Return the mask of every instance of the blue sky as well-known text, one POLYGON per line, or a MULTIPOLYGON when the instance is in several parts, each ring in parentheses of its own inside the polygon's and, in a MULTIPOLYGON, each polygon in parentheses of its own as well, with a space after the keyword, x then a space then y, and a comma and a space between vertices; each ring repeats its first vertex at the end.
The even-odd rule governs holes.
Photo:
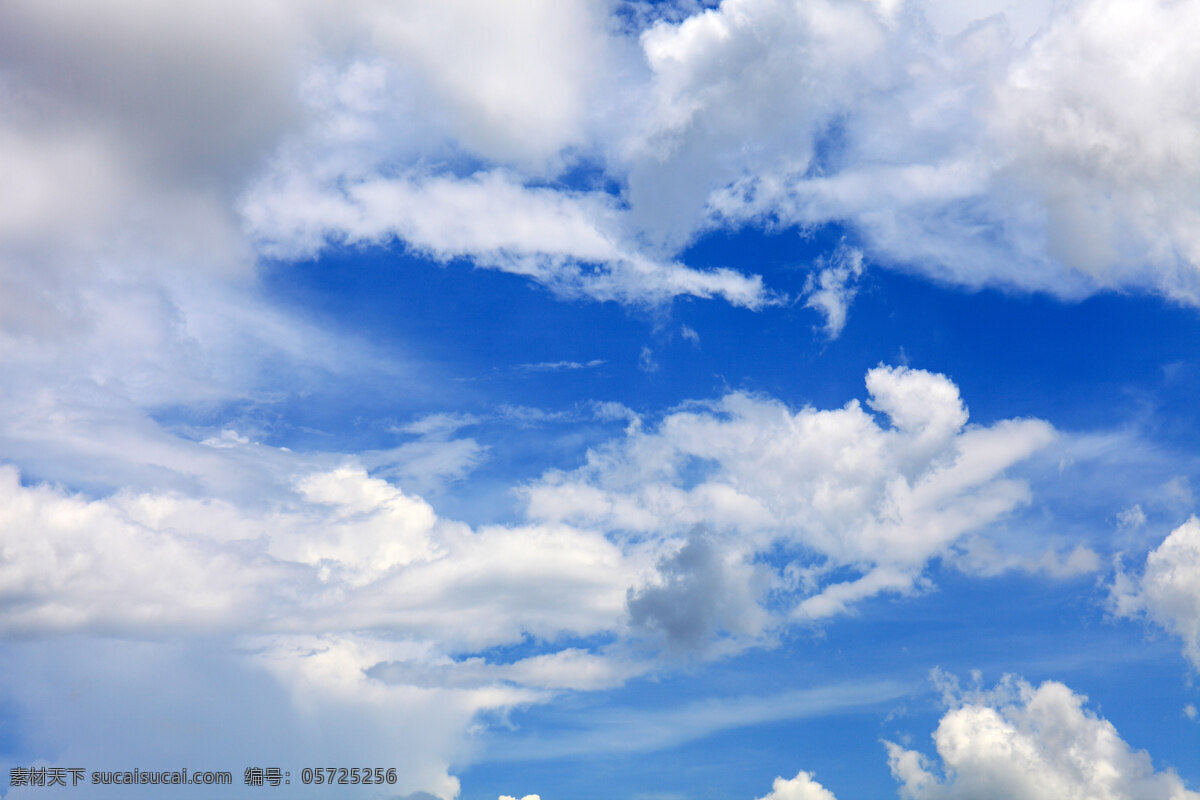
MULTIPOLYGON (((358 798, 760 800, 1200 797, 1200 456, 1200 169, 1198 10, 1190 3, 1111 0, 726 0, 722 3, 575 0, 559 3, 43 3, 0 12, 0 561, 0 750, 11 767, 230 770, 236 783, 221 793, 325 797, 330 789, 298 785, 304 766, 396 767, 397 783, 333 790, 358 798), (290 770, 286 791, 241 786, 248 765, 290 770)), ((152 797, 157 789, 86 787, 59 793, 152 797)), ((4 798, 56 792, 4 784, 4 798)))

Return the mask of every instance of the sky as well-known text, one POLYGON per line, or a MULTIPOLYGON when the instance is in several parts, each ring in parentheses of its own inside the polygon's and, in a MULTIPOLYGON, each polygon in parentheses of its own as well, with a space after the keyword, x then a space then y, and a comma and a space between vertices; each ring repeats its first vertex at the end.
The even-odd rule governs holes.
POLYGON ((1200 3, 1183 0, 590 0, 532 1, 10 0, 0 5, 0 775, 2 797, 197 794, 397 800, 987 800, 1200 800, 1200 3), (232 787, 21 787, 15 769, 230 771, 232 787), (394 768, 394 784, 305 786, 304 768, 394 768), (283 769, 288 786, 245 786, 247 767, 283 769))

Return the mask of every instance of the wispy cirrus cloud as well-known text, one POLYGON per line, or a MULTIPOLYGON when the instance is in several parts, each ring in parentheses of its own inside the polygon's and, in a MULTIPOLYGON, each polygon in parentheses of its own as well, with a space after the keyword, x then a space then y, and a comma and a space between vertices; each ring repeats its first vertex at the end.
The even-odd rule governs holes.
POLYGON ((594 359, 586 362, 570 361, 542 362, 522 364, 518 365, 518 369, 533 372, 541 372, 567 370, 571 370, 590 369, 601 366, 608 362, 603 359, 594 359))
POLYGON ((884 705, 910 693, 912 688, 895 681, 836 684, 765 695, 713 698, 664 709, 615 708, 594 713, 583 727, 557 731, 552 737, 518 737, 498 745, 485 756, 490 760, 522 760, 551 759, 574 755, 595 755, 633 750, 651 752, 674 747, 710 736, 722 731, 792 719, 814 718, 884 705))

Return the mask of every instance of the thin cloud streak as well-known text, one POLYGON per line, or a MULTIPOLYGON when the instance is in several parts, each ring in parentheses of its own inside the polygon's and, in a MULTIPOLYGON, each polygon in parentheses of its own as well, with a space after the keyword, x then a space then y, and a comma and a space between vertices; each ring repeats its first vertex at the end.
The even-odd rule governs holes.
POLYGON ((808 719, 869 711, 921 691, 922 687, 891 680, 878 680, 836 684, 769 695, 752 695, 704 700, 668 709, 650 710, 643 708, 606 708, 590 715, 588 725, 581 729, 557 732, 552 736, 536 734, 498 740, 481 754, 481 762, 532 761, 627 752, 652 752, 703 739, 723 731, 790 720, 808 719))

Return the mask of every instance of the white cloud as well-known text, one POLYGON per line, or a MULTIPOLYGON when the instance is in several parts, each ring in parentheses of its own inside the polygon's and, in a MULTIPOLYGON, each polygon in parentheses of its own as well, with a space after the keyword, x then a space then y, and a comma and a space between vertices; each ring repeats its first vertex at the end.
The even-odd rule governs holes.
MULTIPOLYGON (((22 487, 16 469, 0 468, 0 529, 5 557, 0 579, 3 594, 10 599, 0 623, 7 632, 46 633, 88 629, 115 631, 139 630, 164 632, 184 627, 197 630, 224 625, 260 602, 258 582, 278 569, 270 564, 255 565, 255 552, 240 557, 224 549, 219 542, 196 541, 174 535, 158 527, 139 524, 137 516, 158 512, 154 498, 122 497, 113 502, 89 501, 45 487, 22 487)), ((206 503, 186 503, 190 512, 205 512, 206 503)), ((209 518, 222 516, 229 509, 212 507, 209 518)))
MULTIPOLYGON (((711 225, 845 222, 859 231, 870 259, 974 286, 995 282, 1071 295, 1111 286, 1151 287, 1188 302, 1197 300, 1197 124, 1189 79, 1199 15, 1186 3, 1080 0, 1047 10, 1029 2, 954 3, 740 0, 648 27, 636 42, 620 32, 604 2, 562 2, 548 12, 460 0, 441 4, 357 2, 332 10, 318 3, 177 4, 169 15, 152 3, 128 0, 104 6, 19 2, 4 5, 0 65, 0 150, 8 179, 0 190, 0 331, 70 352, 86 341, 105 344, 111 374, 126 374, 111 352, 169 362, 162 352, 183 327, 204 352, 214 344, 194 331, 203 312, 186 298, 198 285, 217 306, 261 310, 244 292, 259 254, 305 257, 328 241, 405 245, 437 259, 462 257, 531 277, 566 295, 651 304, 690 294, 757 309, 775 298, 757 277, 729 269, 699 271, 671 258, 678 247, 711 225), (583 161, 619 191, 554 182, 583 161)), ((835 333, 851 291, 837 271, 816 277, 810 298, 835 333)), ((157 387, 178 385, 155 371, 157 387)))
POLYGON ((454 433, 462 428, 478 424, 480 420, 472 414, 439 412, 424 416, 398 428, 400 432, 442 439, 454 433))
POLYGON ((1177 475, 1171 478, 1163 487, 1169 497, 1177 503, 1187 506, 1194 504, 1194 496, 1187 476, 1177 475))
POLYGON ((653 350, 648 346, 643 346, 639 354, 638 363, 639 370, 646 373, 653 373, 659 371, 660 365, 654 357, 653 350))
POLYGON ((487 448, 472 438, 454 436, 461 428, 478 425, 482 421, 473 415, 442 412, 427 415, 406 425, 393 428, 392 432, 416 436, 415 440, 387 449, 368 451, 358 454, 357 459, 373 474, 390 479, 412 491, 420 493, 438 492, 448 483, 461 480, 487 459, 487 448))
POLYGON ((1040 555, 1034 556, 1011 551, 1005 552, 999 550, 994 541, 981 537, 968 537, 950 560, 955 566, 967 573, 988 576, 997 575, 1010 570, 1019 570, 1031 573, 1040 573, 1057 578, 1068 578, 1095 572, 1101 568, 1102 562, 1099 555, 1087 545, 1077 544, 1067 550, 1044 549, 1040 555))
POLYGON ((305 39, 299 25, 274 2, 184 4, 168 10, 151 3, 128 0, 114 3, 8 2, 0 13, 0 142, 0 164, 8 179, 0 189, 0 282, 6 287, 0 333, 18 336, 34 332, 43 346, 62 340, 85 343, 89 333, 115 348, 137 344, 123 339, 110 310, 129 327, 138 318, 160 339, 170 339, 171 330, 153 331, 156 316, 193 283, 208 288, 252 275, 252 256, 229 202, 249 173, 257 168, 298 115, 289 55, 305 39), (227 24, 234 14, 243 24, 227 24))
POLYGON ((486 460, 487 449, 472 438, 460 438, 444 441, 434 438, 423 438, 386 450, 364 452, 358 456, 365 467, 419 493, 438 492, 448 483, 462 480, 486 460))
POLYGON ((1176 298, 1198 301, 1196 274, 1200 251, 1194 227, 1198 212, 1195 176, 1200 173, 1196 109, 1189 99, 1194 93, 1184 76, 1200 66, 1200 58, 1187 43, 1200 27, 1200 13, 1186 4, 1156 2, 1146 5, 1100 0, 1067 8, 1010 68, 990 107, 989 132, 1011 159, 1000 182, 1016 179, 1022 192, 1042 209, 1044 245, 1049 256, 1096 279, 1101 285, 1152 283, 1176 298))
MULTIPOLYGON (((993 2, 968 10, 947 2, 876 3, 739 0, 647 28, 636 42, 620 32, 604 2, 561 2, 550 12, 461 0, 443 4, 357 2, 333 11, 319 3, 181 4, 168 15, 152 3, 125 1, 104 6, 19 2, 4 5, 0 65, 0 151, 8 178, 0 192, 0 331, 53 357, 91 348, 106 355, 84 359, 112 375, 147 370, 143 381, 165 392, 181 362, 169 348, 195 344, 201 358, 225 341, 205 319, 263 310, 246 292, 258 256, 308 257, 330 241, 403 245, 437 259, 462 258, 528 276, 564 294, 642 304, 693 294, 756 309, 776 299, 759 278, 735 268, 699 271, 671 257, 681 245, 712 225, 845 222, 859 231, 868 259, 975 286, 994 282, 1073 295, 1107 286, 1151 287, 1188 302, 1197 300, 1195 109, 1188 80, 1198 15, 1185 3, 1083 0, 1048 11, 1028 2, 993 2), (596 166, 608 188, 555 182, 580 163, 596 166)), ((836 332, 852 290, 837 270, 816 276, 809 299, 836 332)), ((287 321, 279 318, 267 344, 285 350, 287 321)))
MULTIPOLYGON (((122 492, 96 500, 45 485, 23 485, 16 468, 0 467, 0 630, 27 643, 6 660, 4 690, 35 703, 56 687, 85 684, 107 700, 67 709, 51 724, 32 726, 27 742, 38 751, 127 759, 147 753, 162 760, 154 698, 196 724, 174 742, 193 741, 195 757, 215 754, 202 740, 238 720, 247 707, 263 707, 263 716, 289 728, 290 759, 304 753, 362 759, 370 755, 409 770, 401 785, 453 797, 458 786, 447 770, 485 713, 548 700, 555 692, 617 685, 651 667, 625 656, 556 646, 555 640, 621 630, 627 590, 647 568, 634 549, 627 554, 600 534, 561 525, 486 526, 477 529, 439 518, 426 503, 349 464, 331 469, 301 472, 289 492, 278 489, 260 507, 172 492, 122 492), (123 750, 71 738, 70 731, 98 729, 110 703, 128 700, 131 693, 148 698, 129 702, 132 714, 151 722, 120 737, 123 750), (172 681, 143 685, 157 668, 196 688, 195 702, 207 704, 223 679, 262 695, 249 705, 214 703, 199 713, 188 712, 172 681), (456 664, 453 655, 527 640, 545 651, 512 664, 491 664, 475 656, 456 664), (129 662, 119 675, 74 648, 102 650, 113 663, 129 662), (394 726, 397 718, 420 720, 420 742, 411 741, 413 726, 394 726), (52 670, 27 661, 40 653, 58 664, 52 670), (203 658, 187 652, 193 642, 202 642, 203 658)), ((213 453, 228 460, 256 445, 231 437, 213 453)), ((305 471, 307 461, 296 455, 292 468, 305 471)))
POLYGON ((647 604, 646 622, 678 638, 695 629, 749 632, 763 625, 747 614, 764 588, 748 566, 757 554, 779 546, 792 553, 792 565, 770 582, 775 591, 798 592, 792 612, 799 619, 818 619, 842 613, 862 599, 884 592, 909 592, 920 586, 920 574, 929 559, 949 553, 964 535, 984 528, 1029 499, 1026 484, 1003 476, 1004 471, 1052 441, 1051 426, 1036 420, 1006 420, 987 427, 966 426, 967 414, 954 384, 944 376, 917 370, 881 367, 868 372, 869 405, 891 420, 887 426, 854 401, 837 410, 791 409, 776 401, 738 393, 668 415, 653 431, 633 426, 624 437, 589 452, 586 465, 572 472, 551 472, 525 490, 531 518, 604 528, 635 539, 650 532, 665 537, 658 585, 631 599, 631 612, 647 604), (725 598, 713 599, 712 620, 673 619, 669 598, 687 595, 714 581, 726 588, 725 598), (684 537, 695 525, 707 528, 702 549, 695 542, 683 548, 684 537), (859 578, 830 582, 829 573, 848 566, 859 578), (651 599, 665 602, 662 613, 650 613, 651 599), (721 555, 698 559, 713 546, 721 555))
POLYGON ((646 752, 677 747, 725 731, 787 720, 817 718, 881 707, 909 693, 911 688, 896 681, 881 680, 838 683, 767 694, 709 698, 666 707, 617 707, 595 710, 576 730, 556 732, 552 735, 533 733, 496 744, 485 756, 492 761, 562 758, 566 756, 629 752, 646 752))
MULTIPOLYGON (((1036 688, 1014 676, 1007 676, 993 691, 960 691, 956 679, 938 674, 949 708, 932 736, 940 763, 919 752, 885 740, 890 770, 900 785, 899 794, 905 800, 978 800, 982 798, 1004 798, 1008 800, 1058 800, 1062 798, 1109 798, 1113 800, 1196 800, 1200 794, 1189 790, 1173 769, 1156 770, 1148 753, 1126 744, 1112 724, 1085 708, 1088 699, 1058 682, 1048 681, 1036 688)), ((834 794, 813 779, 813 774, 802 771, 793 779, 776 778, 772 792, 760 800, 835 800, 834 794)))
MULTIPOLYGON (((447 800, 458 795, 460 782, 449 772, 452 761, 470 749, 469 726, 534 698, 528 690, 494 685, 466 688, 393 686, 365 677, 363 669, 376 659, 394 657, 403 646, 379 641, 355 641, 353 637, 282 641, 249 641, 214 635, 194 639, 173 637, 158 641, 83 635, 7 642, 0 646, 6 667, 0 677, 0 687, 14 698, 13 711, 21 721, 21 752, 58 764, 177 764, 185 757, 191 769, 231 769, 236 785, 226 788, 236 797, 252 797, 253 789, 241 786, 240 770, 250 761, 265 766, 331 761, 387 765, 397 768, 396 794, 425 790, 447 800), (114 717, 129 723, 114 729, 114 717), (396 725, 399 718, 415 724, 396 725)), ((328 797, 328 787, 303 787, 294 771, 289 796, 328 797)), ((100 798, 129 797, 128 789, 94 787, 100 798)))
POLYGON ((463 178, 412 175, 399 178, 368 177, 356 180, 339 174, 322 183, 286 172, 253 189, 244 200, 241 211, 264 252, 281 258, 313 257, 330 242, 385 245, 397 240, 432 258, 444 261, 459 257, 471 258, 477 265, 531 277, 566 296, 581 296, 637 304, 662 302, 678 295, 719 296, 736 305, 756 309, 772 301, 758 276, 748 276, 727 268, 702 271, 647 256, 623 242, 615 199, 603 194, 526 187, 518 176, 502 171, 490 171, 463 178))
POLYGON ((518 368, 526 371, 537 372, 589 369, 601 366, 607 362, 602 359, 594 359, 586 362, 565 361, 527 363, 518 365, 518 368))
POLYGON ((367 671, 370 677, 393 685, 454 688, 476 688, 500 685, 513 685, 535 689, 564 690, 597 690, 619 686, 634 677, 649 672, 652 662, 614 657, 611 652, 595 653, 577 648, 567 648, 507 663, 492 663, 481 657, 471 657, 456 661, 447 657, 428 659, 422 654, 402 660, 378 662, 367 671))
POLYGON ((776 778, 773 783, 772 792, 759 800, 836 800, 834 794, 814 780, 812 774, 801 770, 794 779, 776 778))
POLYGON ((1140 504, 1136 504, 1118 512, 1117 517, 1118 525, 1122 528, 1132 529, 1136 530, 1145 526, 1147 519, 1146 515, 1140 504))
POLYGON ((468 149, 491 161, 520 163, 535 168, 556 160, 565 147, 584 144, 591 117, 601 111, 593 102, 610 78, 616 44, 608 35, 607 3, 590 0, 570 0, 548 7, 460 0, 432 5, 412 0, 398 4, 364 3, 364 24, 380 53, 420 83, 422 99, 433 104, 432 115, 446 127, 446 133, 468 149))
POLYGON ((215 499, 195 500, 179 494, 121 492, 105 500, 90 500, 45 486, 22 487, 15 469, 4 467, 0 529, 7 557, 2 572, 4 594, 12 598, 0 620, 3 629, 27 634, 107 630, 146 636, 168 631, 341 632, 385 629, 436 642, 448 650, 476 649, 518 640, 526 634, 550 641, 562 634, 587 635, 616 628, 623 614, 626 588, 635 583, 639 567, 601 534, 560 525, 488 526, 477 530, 438 518, 428 504, 351 465, 299 477, 293 500, 276 500, 273 507, 258 511, 215 499))
POLYGON ((653 73, 646 127, 626 142, 634 218, 670 242, 685 239, 699 228, 706 208, 717 225, 847 223, 862 235, 869 259, 971 286, 999 283, 1073 297, 1107 287, 1145 287, 1194 304, 1200 299, 1195 217, 1199 213, 1196 103, 1190 102, 1200 15, 1186 3, 1089 0, 1039 8, 1017 2, 965 7, 940 2, 872 5, 829 0, 800 4, 774 0, 727 0, 718 7, 647 31, 641 40, 653 73))
MULTIPOLYGON (((701 273, 630 247, 612 218, 617 201, 602 192, 558 192, 547 184, 565 147, 579 143, 599 110, 591 101, 614 41, 603 23, 604 4, 563 3, 550 13, 498 12, 492 4, 388 5, 362 1, 333 10, 321 3, 184 3, 166 12, 154 3, 126 0, 110 4, 6 3, 0 15, 0 169, 7 177, 0 190, 0 396, 9 412, 0 423, 3 454, 44 476, 111 489, 131 480, 147 487, 193 490, 197 479, 180 463, 208 459, 158 428, 146 409, 272 400, 314 377, 377 372, 376 378, 396 377, 414 365, 313 327, 270 306, 255 283, 256 260, 266 253, 247 232, 263 220, 242 210, 259 189, 290 174, 302 189, 267 220, 293 225, 293 256, 322 231, 354 222, 341 236, 358 241, 410 236, 408 246, 438 258, 470 257, 546 281, 563 293, 650 304, 681 294, 722 297, 755 308, 768 298, 759 280, 727 269, 701 273), (460 179, 435 171, 464 147, 484 162, 476 177, 460 179), (332 194, 318 210, 305 207, 312 192, 345 177, 354 197, 332 194), (488 83, 494 79, 508 87, 502 98, 488 83)), ((464 443, 396 454, 397 475, 413 478, 404 465, 434 466, 440 474, 420 488, 461 475, 479 460, 479 450, 464 443)), ((437 380, 407 380, 410 393, 437 380)), ((222 478, 202 468, 203 481, 222 478)))
MULTIPOLYGON (((554 691, 615 685, 643 668, 615 654, 555 649, 558 637, 651 630, 685 644, 721 635, 751 639, 781 621, 763 618, 763 593, 791 593, 798 618, 826 617, 880 591, 914 591, 924 565, 1027 500, 1028 488, 1003 474, 1052 436, 1047 424, 1023 419, 971 428, 953 383, 925 372, 875 369, 867 384, 880 420, 856 403, 823 412, 741 394, 672 414, 651 432, 627 408, 597 407, 598 416, 630 420, 630 430, 574 473, 552 474, 529 488, 531 522, 472 528, 441 517, 413 491, 462 476, 483 458, 477 442, 449 437, 458 420, 425 419, 406 431, 422 439, 344 463, 340 455, 291 455, 238 434, 190 442, 156 424, 149 410, 174 405, 208 409, 293 386, 319 375, 397 374, 407 369, 271 308, 254 282, 259 257, 311 258, 331 243, 402 246, 441 262, 456 258, 530 277, 565 295, 648 305, 692 294, 755 310, 778 300, 759 277, 729 268, 698 271, 673 255, 711 225, 845 222, 860 230, 868 256, 972 285, 996 281, 1071 294, 1101 286, 1147 286, 1193 301, 1196 240, 1195 10, 1184 4, 1077 3, 1043 24, 1002 8, 1023 30, 1011 41, 1001 20, 971 27, 952 3, 929 8, 941 32, 925 41, 917 4, 741 0, 650 28, 638 42, 618 36, 606 4, 393 3, 73 2, 0 3, 0 450, 16 467, 0 467, 0 626, 47 649, 9 647, 8 695, 39 685, 43 704, 93 671, 89 648, 111 645, 93 697, 131 699, 153 682, 156 665, 220 696, 199 666, 273 675, 290 699, 263 705, 301 731, 316 718, 338 722, 308 751, 358 761, 351 716, 363 714, 379 748, 411 746, 386 732, 397 716, 432 725, 410 788, 457 791, 444 766, 476 713, 539 700, 554 691), (476 664, 462 654, 530 636, 549 651, 512 664, 476 664), (800 553, 793 570, 770 576, 753 559, 776 543, 800 553), (197 635, 215 648, 194 666, 159 636, 197 635), (427 688, 405 681, 430 671, 457 675, 427 688), (405 491, 365 472, 364 464, 405 480, 405 491), (721 590, 708 606, 686 602, 709 586, 721 590), (685 544, 693 525, 707 525, 712 539, 685 544), (601 173, 596 182, 568 177, 581 164, 601 173), (830 583, 838 566, 860 577, 830 583)), ((1187 581, 1169 569, 1187 555, 1185 535, 1154 554, 1134 595, 1147 613, 1193 643, 1187 581)), ((808 295, 833 331, 843 323, 855 276, 830 266, 808 295)), ((85 720, 99 743, 119 701, 85 720)), ((81 761, 111 763, 127 755, 115 749, 81 761)), ((1046 569, 1076 570, 1075 550, 1046 569)))
POLYGON ((1200 669, 1200 520, 1193 516, 1169 534, 1163 542, 1149 553, 1141 576, 1129 576, 1118 570, 1111 597, 1115 612, 1122 616, 1142 615, 1182 638, 1185 654, 1195 668, 1200 669))
MULTIPOLYGON (((171 435, 152 420, 150 410, 166 407, 211 410, 227 403, 273 401, 317 376, 386 381, 411 369, 405 357, 380 358, 366 345, 320 329, 268 304, 255 280, 256 254, 234 207, 234 199, 305 112, 296 92, 303 58, 314 43, 304 8, 263 0, 182 4, 168 9, 152 2, 6 3, 0 13, 0 172, 13 177, 0 185, 0 397, 0 453, 36 475, 107 491, 125 485, 193 492, 199 483, 227 481, 205 449, 171 435)), ((249 469, 235 469, 250 494, 264 482, 249 469)))
POLYGON ((613 77, 630 77, 628 68, 602 66, 637 57, 631 43, 612 35, 606 2, 558 3, 551 13, 465 0, 436 6, 363 4, 343 22, 370 44, 347 57, 310 65, 305 95, 310 120, 281 142, 270 170, 251 176, 237 207, 261 253, 289 259, 312 257, 330 243, 403 245, 434 259, 469 258, 477 265, 527 276, 565 295, 653 305, 677 296, 719 297, 754 309, 772 300, 757 277, 726 268, 702 272, 637 246, 624 220, 623 200, 605 191, 568 189, 547 181, 596 148, 599 132, 623 117, 611 109, 625 103, 613 77), (476 163, 464 176, 461 164, 476 163))
POLYGON ((853 248, 840 247, 828 261, 820 260, 816 266, 819 271, 810 275, 806 282, 805 292, 807 299, 805 306, 819 311, 825 318, 825 332, 828 338, 833 339, 838 337, 845 325, 849 306, 857 292, 857 281, 863 271, 863 256, 861 251, 853 248))
POLYGON ((1047 682, 1036 688, 1010 676, 992 692, 971 692, 951 697, 951 708, 941 720, 933 738, 941 764, 935 765, 923 754, 886 742, 891 770, 901 784, 900 795, 908 800, 951 800, 987 797, 1035 800, 1102 797, 1117 800, 1194 800, 1200 793, 1189 791, 1173 770, 1155 770, 1148 753, 1134 749, 1120 738, 1113 724, 1084 708, 1087 699, 1058 682, 1047 682))
MULTIPOLYGON (((529 522, 471 527, 439 516, 425 501, 367 472, 351 458, 306 456, 264 446, 230 428, 210 444, 173 442, 160 432, 159 471, 192 475, 175 489, 125 489, 97 499, 44 484, 26 485, 12 466, 0 470, 0 591, 6 598, 0 626, 11 634, 54 641, 110 635, 148 644, 195 635, 213 641, 239 670, 259 671, 288 693, 299 713, 338 716, 353 707, 409 714, 426 692, 450 692, 460 711, 437 752, 450 754, 477 713, 547 700, 557 692, 612 687, 655 668, 653 659, 620 643, 660 635, 668 648, 718 655, 751 645, 788 618, 764 610, 768 592, 785 592, 799 618, 825 617, 879 591, 912 591, 927 560, 1024 500, 1027 490, 1001 473, 1052 435, 1045 423, 1015 420, 972 429, 953 383, 931 373, 879 367, 867 377, 873 405, 892 420, 887 428, 854 402, 834 411, 791 410, 772 400, 739 395, 671 414, 653 431, 633 419, 624 435, 594 453, 577 473, 551 473, 529 488, 529 522), (512 664, 489 661, 479 651, 529 639, 539 651, 512 664), (754 554, 778 544, 802 554, 783 572, 754 561, 754 554), (593 650, 557 642, 600 635, 618 644, 593 650), (863 577, 831 583, 827 570, 849 566, 863 577)), ((756 713, 741 708, 690 713, 687 730, 734 725, 756 713)), ((447 436, 471 418, 424 418, 408 428, 419 435, 447 436)))
POLYGON ((831 119, 881 81, 882 66, 874 57, 886 43, 883 30, 866 4, 825 2, 796 4, 773 0, 735 0, 692 16, 676 25, 661 23, 642 34, 642 46, 653 75, 642 130, 635 130, 624 146, 630 160, 630 198, 640 223, 656 234, 678 242, 695 230, 705 210, 705 197, 745 175, 786 167, 804 174, 815 156, 815 140, 831 119))

